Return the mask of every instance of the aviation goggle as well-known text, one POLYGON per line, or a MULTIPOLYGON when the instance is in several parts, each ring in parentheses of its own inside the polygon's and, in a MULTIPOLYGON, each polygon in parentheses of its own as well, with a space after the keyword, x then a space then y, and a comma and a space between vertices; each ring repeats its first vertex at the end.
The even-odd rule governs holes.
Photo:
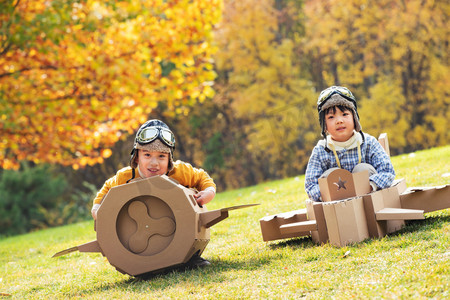
POLYGON ((162 127, 158 127, 153 126, 145 128, 137 135, 136 140, 139 144, 147 144, 154 141, 155 139, 159 138, 163 143, 172 148, 175 146, 175 139, 173 134, 169 129, 162 127))
POLYGON ((320 113, 322 107, 331 96, 335 94, 338 94, 350 101, 355 105, 355 109, 357 107, 355 98, 351 92, 350 90, 345 87, 337 86, 331 86, 321 92, 318 98, 317 104, 318 110, 320 113))

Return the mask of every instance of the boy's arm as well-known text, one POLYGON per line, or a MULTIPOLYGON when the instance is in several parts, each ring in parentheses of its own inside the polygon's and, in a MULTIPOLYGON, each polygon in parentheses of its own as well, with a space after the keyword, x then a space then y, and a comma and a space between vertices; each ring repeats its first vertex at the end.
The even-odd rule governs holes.
POLYGON ((99 191, 98 191, 96 196, 93 201, 93 206, 91 210, 92 217, 96 220, 97 214, 97 212, 104 198, 107 194, 111 188, 117 185, 117 179, 118 175, 116 173, 116 176, 114 176, 107 180, 99 191))
POLYGON ((314 148, 309 160, 306 171, 305 176, 305 189, 310 199, 316 202, 321 201, 321 196, 319 187, 318 180, 323 173, 322 165, 316 148, 314 148))
POLYGON ((168 176, 178 181, 180 184, 189 188, 194 188, 199 191, 203 191, 207 189, 213 190, 215 194, 216 186, 213 180, 205 170, 201 169, 195 168, 187 162, 176 161, 174 170, 168 176))
POLYGON ((375 138, 371 145, 370 161, 369 163, 374 167, 377 173, 369 177, 370 181, 376 185, 380 189, 386 188, 390 186, 394 180, 395 176, 395 172, 392 164, 389 157, 384 150, 375 138))
POLYGON ((215 196, 215 188, 209 187, 202 191, 201 191, 194 195, 195 198, 197 202, 200 206, 204 205, 210 202, 215 196))
POLYGON ((93 206, 91 210, 91 214, 94 220, 96 220, 97 214, 97 212, 101 205, 101 203, 103 200, 103 199, 108 192, 111 187, 108 181, 112 179, 110 179, 106 181, 102 187, 97 193, 96 197, 95 197, 93 202, 93 206))
POLYGON ((111 184, 109 182, 110 179, 106 181, 102 187, 97 193, 96 197, 94 198, 93 203, 95 205, 100 205, 103 199, 110 189, 111 188, 111 184))
POLYGON ((174 170, 168 175, 172 178, 178 181, 180 184, 189 188, 194 188, 200 191, 196 194, 194 196, 198 204, 202 206, 210 202, 215 197, 216 191, 216 186, 213 180, 206 171, 192 167, 190 164, 179 161, 177 161, 174 170))

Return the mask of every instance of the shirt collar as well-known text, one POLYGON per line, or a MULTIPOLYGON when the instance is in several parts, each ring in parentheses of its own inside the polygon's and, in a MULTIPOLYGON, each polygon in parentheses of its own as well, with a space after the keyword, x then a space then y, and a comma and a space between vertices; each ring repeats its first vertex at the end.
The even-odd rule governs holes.
POLYGON ((357 148, 359 143, 360 146, 362 143, 362 137, 359 133, 358 135, 354 129, 352 137, 350 137, 347 141, 341 142, 336 141, 332 140, 330 135, 327 136, 326 143, 327 147, 331 148, 330 145, 332 144, 336 150, 337 151, 343 150, 345 149, 349 150, 350 149, 357 148))

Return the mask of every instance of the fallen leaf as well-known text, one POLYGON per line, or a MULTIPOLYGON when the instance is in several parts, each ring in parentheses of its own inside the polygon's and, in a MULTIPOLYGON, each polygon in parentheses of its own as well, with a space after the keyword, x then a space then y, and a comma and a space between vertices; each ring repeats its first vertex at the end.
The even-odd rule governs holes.
POLYGON ((350 253, 350 250, 349 250, 346 252, 345 253, 342 257, 342 258, 346 258, 350 253))

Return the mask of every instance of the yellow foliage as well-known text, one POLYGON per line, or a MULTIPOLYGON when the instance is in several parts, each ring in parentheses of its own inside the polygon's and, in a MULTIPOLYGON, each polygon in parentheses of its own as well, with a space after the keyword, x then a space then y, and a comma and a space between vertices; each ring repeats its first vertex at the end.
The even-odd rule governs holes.
POLYGON ((106 158, 110 157, 112 154, 112 153, 111 149, 103 149, 101 155, 101 157, 106 158))
POLYGON ((291 39, 278 39, 278 12, 274 7, 274 2, 267 0, 257 1, 251 0, 225 2, 224 18, 217 30, 216 41, 219 49, 215 57, 218 74, 226 73, 227 82, 223 94, 217 92, 216 99, 229 99, 232 110, 231 115, 247 125, 241 130, 248 140, 244 146, 250 153, 267 161, 267 165, 275 165, 280 166, 272 172, 279 175, 286 174, 288 169, 299 168, 297 160, 301 166, 304 162, 297 158, 295 149, 316 120, 309 117, 313 113, 313 106, 309 104, 314 100, 313 91, 307 82, 300 79, 299 68, 295 64, 294 44, 291 39), (282 164, 278 163, 283 160, 282 164))
POLYGON ((20 1, 16 9, 11 8, 11 14, 0 15, 0 20, 8 20, 3 28, 2 39, 7 35, 14 44, 0 51, 0 69, 4 74, 0 78, 2 101, 0 108, 1 118, 7 121, 0 124, 1 135, 5 142, 0 145, 0 159, 4 167, 15 166, 19 157, 42 162, 57 162, 80 167, 101 161, 109 151, 98 151, 99 148, 112 146, 119 138, 116 131, 132 132, 144 121, 159 102, 166 102, 173 112, 177 106, 195 105, 190 93, 197 93, 199 98, 213 95, 211 88, 202 84, 214 79, 215 74, 211 67, 211 59, 213 48, 208 46, 213 37, 212 28, 220 19, 222 2, 217 0, 181 1, 115 1, 115 7, 99 1, 90 0, 60 7, 58 11, 52 7, 51 1, 37 0, 33 1, 20 1), (64 22, 54 26, 37 22, 41 27, 33 28, 32 23, 39 14, 51 16, 52 21, 57 14, 64 14, 64 22), (175 65, 172 69, 161 69, 163 61, 175 65), (124 104, 123 99, 134 99, 124 104), (52 153, 62 153, 55 158, 52 153))
POLYGON ((400 2, 392 0, 371 1, 367 0, 340 1, 336 0, 313 0, 305 2, 306 33, 302 41, 303 49, 316 69, 312 70, 320 89, 332 85, 348 85, 361 100, 363 123, 367 121, 368 127, 375 135, 382 131, 390 131, 391 146, 399 151, 410 150, 450 143, 450 135, 441 120, 448 120, 449 105, 442 100, 448 98, 448 89, 450 77, 448 64, 449 48, 448 14, 450 7, 448 1, 429 1, 413 0, 400 2), (436 116, 432 120, 427 116, 436 116))
POLYGON ((370 88, 366 96, 359 99, 360 106, 359 110, 360 120, 363 130, 377 137, 380 133, 384 132, 388 133, 390 148, 404 148, 407 144, 405 137, 409 129, 409 123, 407 117, 407 112, 400 109, 406 105, 406 100, 401 90, 396 82, 390 78, 386 78, 370 88))

